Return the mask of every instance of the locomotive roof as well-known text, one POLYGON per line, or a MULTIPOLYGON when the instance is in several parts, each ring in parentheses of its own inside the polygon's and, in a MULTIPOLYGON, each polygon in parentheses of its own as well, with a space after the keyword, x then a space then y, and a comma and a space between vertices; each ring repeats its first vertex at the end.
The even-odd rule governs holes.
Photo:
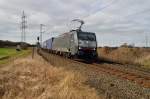
POLYGON ((64 33, 58 36, 62 36, 60 37, 64 36, 67 36, 71 34, 71 32, 68 32, 64 33))
MULTIPOLYGON (((72 34, 73 31, 70 31, 70 32, 66 32, 58 36, 58 37, 64 37, 69 35, 72 34)), ((76 31, 77 33, 81 33, 82 32, 82 33, 90 33, 90 34, 96 34, 92 32, 85 32, 85 31, 76 31)), ((74 30, 75 31, 75 30, 74 30)))

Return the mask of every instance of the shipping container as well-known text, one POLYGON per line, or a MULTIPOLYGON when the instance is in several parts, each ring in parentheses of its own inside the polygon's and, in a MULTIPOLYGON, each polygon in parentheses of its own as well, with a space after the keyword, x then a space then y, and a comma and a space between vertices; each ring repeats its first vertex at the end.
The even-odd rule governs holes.
POLYGON ((46 41, 46 48, 52 50, 52 45, 54 37, 53 39, 53 37, 47 40, 46 41))

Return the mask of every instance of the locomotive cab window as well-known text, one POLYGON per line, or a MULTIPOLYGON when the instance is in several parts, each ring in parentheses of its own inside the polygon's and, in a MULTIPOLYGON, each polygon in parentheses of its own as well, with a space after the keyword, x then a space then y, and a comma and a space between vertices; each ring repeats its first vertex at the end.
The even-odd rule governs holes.
POLYGON ((96 41, 96 37, 94 33, 82 32, 78 32, 78 39, 81 40, 94 41, 96 41))

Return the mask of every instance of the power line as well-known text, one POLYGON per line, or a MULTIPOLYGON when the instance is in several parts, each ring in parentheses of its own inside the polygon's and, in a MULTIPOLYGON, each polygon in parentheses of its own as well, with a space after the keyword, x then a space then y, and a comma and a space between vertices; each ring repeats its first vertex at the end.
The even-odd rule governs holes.
POLYGON ((150 7, 149 9, 145 9, 141 11, 136 12, 132 14, 126 16, 124 17, 129 17, 135 15, 137 15, 148 12, 150 11, 150 7))
POLYGON ((113 1, 99 9, 101 11, 111 6, 119 0, 113 0, 113 1))
POLYGON ((83 17, 88 17, 92 14, 92 15, 107 8, 111 7, 113 4, 117 3, 118 0, 112 0, 111 2, 107 4, 100 8, 97 8, 96 11, 92 11, 92 13, 91 13, 90 13, 86 16, 83 17))
MULTIPOLYGON (((138 11, 134 13, 124 16, 122 17, 124 18, 132 16, 137 15, 148 12, 150 11, 150 8, 146 9, 145 9, 141 11, 138 11)), ((118 0, 112 0, 112 2, 111 2, 108 4, 107 4, 101 8, 97 9, 97 10, 101 11, 112 6, 115 2, 116 4, 118 0)), ((98 13, 94 11, 94 13, 91 13, 85 17, 88 17, 92 14, 98 13)), ((119 21, 118 18, 114 21, 119 21)))
POLYGON ((98 12, 110 7, 119 0, 111 0, 111 2, 107 4, 100 8, 96 9, 96 11, 91 11, 93 12, 87 13, 89 14, 84 16, 80 19, 84 18, 83 19, 88 17, 96 13, 97 13, 98 10, 98 12))

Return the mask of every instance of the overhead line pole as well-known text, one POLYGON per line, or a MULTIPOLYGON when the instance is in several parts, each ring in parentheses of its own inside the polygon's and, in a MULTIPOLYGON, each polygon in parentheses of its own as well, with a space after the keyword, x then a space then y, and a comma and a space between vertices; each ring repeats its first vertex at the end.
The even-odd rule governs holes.
POLYGON ((22 19, 21 26, 21 42, 25 42, 26 40, 26 32, 27 24, 26 26, 27 20, 26 19, 27 17, 24 12, 24 10, 21 18, 22 19))
POLYGON ((40 42, 42 46, 42 34, 44 33, 43 30, 43 26, 46 26, 44 24, 40 24, 40 42))
POLYGON ((146 47, 148 47, 148 36, 146 32, 145 39, 146 47))

